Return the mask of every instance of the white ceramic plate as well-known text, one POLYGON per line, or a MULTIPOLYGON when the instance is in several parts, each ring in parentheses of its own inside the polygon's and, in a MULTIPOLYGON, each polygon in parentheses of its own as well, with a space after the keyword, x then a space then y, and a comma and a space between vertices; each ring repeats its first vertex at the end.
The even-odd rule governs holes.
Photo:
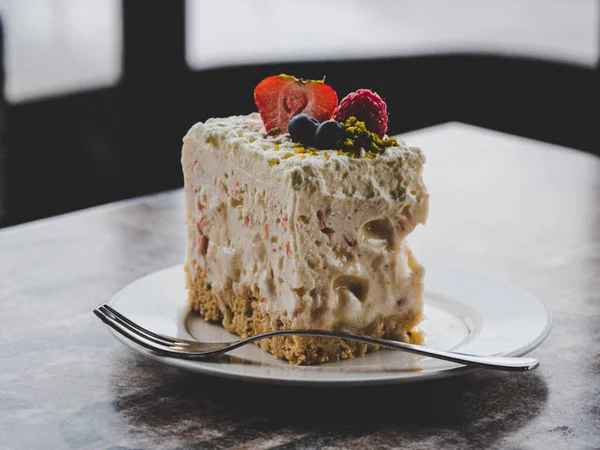
MULTIPOLYGON (((529 293, 516 286, 465 270, 428 264, 426 274, 425 307, 425 320, 421 326, 426 335, 425 346, 483 355, 521 356, 529 352, 542 343, 550 332, 550 317, 542 303, 529 293)), ((359 358, 314 366, 292 366, 275 358, 254 345, 247 345, 228 354, 208 360, 194 361, 160 356, 140 347, 114 332, 119 340, 136 351, 163 363, 208 375, 257 382, 280 384, 344 386, 351 385, 373 385, 412 382, 454 375, 472 370, 457 364, 392 350, 382 350, 359 358)), ((206 342, 227 342, 238 338, 217 325, 208 324, 188 310, 183 268, 176 266, 153 273, 137 280, 120 291, 109 304, 134 321, 158 333, 206 342)))

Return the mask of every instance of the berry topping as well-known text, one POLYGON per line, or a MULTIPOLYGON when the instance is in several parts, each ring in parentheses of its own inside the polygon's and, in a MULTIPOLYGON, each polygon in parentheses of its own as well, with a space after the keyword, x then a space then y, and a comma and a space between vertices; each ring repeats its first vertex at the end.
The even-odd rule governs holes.
POLYGON ((353 116, 359 121, 364 122, 367 129, 383 138, 387 131, 388 121, 387 106, 384 100, 377 94, 367 89, 360 89, 355 92, 348 94, 340 103, 334 112, 333 118, 340 122, 344 122, 353 116))
POLYGON ((315 133, 320 123, 313 117, 307 114, 298 114, 291 119, 288 127, 291 139, 296 142, 306 145, 311 145, 314 143, 315 133))
POLYGON ((319 123, 330 119, 338 103, 337 95, 331 86, 325 84, 323 80, 305 80, 286 75, 279 75, 265 78, 257 85, 254 91, 254 99, 267 133, 276 128, 280 128, 283 133, 287 132, 290 121, 294 116, 304 113, 314 117, 319 123))
POLYGON ((329 120, 319 125, 316 131, 314 142, 315 146, 320 149, 332 149, 339 148, 339 144, 345 135, 345 131, 341 124, 334 120, 329 120))

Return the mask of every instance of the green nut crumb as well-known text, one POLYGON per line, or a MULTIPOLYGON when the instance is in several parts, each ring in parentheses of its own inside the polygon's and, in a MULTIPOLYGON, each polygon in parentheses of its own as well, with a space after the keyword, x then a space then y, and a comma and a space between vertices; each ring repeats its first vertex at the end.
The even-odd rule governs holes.
POLYGON ((368 130, 364 122, 360 121, 352 115, 348 120, 342 123, 346 135, 341 144, 341 154, 353 157, 360 156, 362 148, 365 152, 365 157, 372 158, 382 153, 388 148, 399 145, 396 138, 388 138, 382 139, 379 135, 368 130))
POLYGON ((305 159, 307 157, 303 155, 308 154, 308 155, 315 156, 319 155, 319 149, 312 147, 305 147, 301 144, 300 143, 296 143, 295 145, 294 143, 294 152, 295 154, 299 154, 304 156, 303 158, 301 155, 301 159, 305 159))

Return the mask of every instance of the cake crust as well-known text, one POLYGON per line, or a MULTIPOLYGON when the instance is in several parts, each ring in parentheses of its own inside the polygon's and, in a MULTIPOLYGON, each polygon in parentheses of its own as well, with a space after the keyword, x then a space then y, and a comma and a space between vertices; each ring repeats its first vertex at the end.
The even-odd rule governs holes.
MULTIPOLYGON (((291 320, 286 317, 279 317, 273 320, 260 310, 260 293, 247 290, 242 294, 237 294, 231 291, 214 292, 202 269, 198 269, 193 279, 186 270, 186 278, 189 291, 189 307, 206 321, 219 323, 227 330, 244 338, 271 331, 293 329, 291 320), (229 298, 222 298, 225 294, 229 298)), ((357 357, 377 350, 381 347, 353 341, 307 336, 278 336, 261 340, 256 342, 263 350, 294 365, 305 365, 329 362, 357 357)), ((377 318, 365 327, 343 330, 358 334, 404 341, 419 344, 423 341, 423 333, 414 329, 421 321, 423 317, 421 311, 409 310, 399 314, 377 318)))

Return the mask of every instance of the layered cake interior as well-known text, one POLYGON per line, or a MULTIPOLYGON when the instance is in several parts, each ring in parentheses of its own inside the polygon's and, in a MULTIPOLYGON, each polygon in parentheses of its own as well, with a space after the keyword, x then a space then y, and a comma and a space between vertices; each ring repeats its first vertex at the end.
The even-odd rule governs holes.
MULTIPOLYGON (((260 114, 211 119, 193 126, 184 138, 182 160, 185 184, 187 241, 186 268, 190 307, 208 321, 216 322, 241 337, 282 329, 314 329, 339 330, 415 343, 422 341, 422 335, 415 328, 422 319, 424 270, 414 257, 405 239, 418 223, 424 223, 427 215, 428 197, 422 178, 424 157, 420 149, 398 142, 369 157, 365 152, 353 154, 337 149, 317 149, 294 142, 287 133, 268 135, 260 114)), ((284 336, 258 341, 263 349, 293 364, 311 364, 354 357, 376 349, 363 343, 314 337, 284 336)))

